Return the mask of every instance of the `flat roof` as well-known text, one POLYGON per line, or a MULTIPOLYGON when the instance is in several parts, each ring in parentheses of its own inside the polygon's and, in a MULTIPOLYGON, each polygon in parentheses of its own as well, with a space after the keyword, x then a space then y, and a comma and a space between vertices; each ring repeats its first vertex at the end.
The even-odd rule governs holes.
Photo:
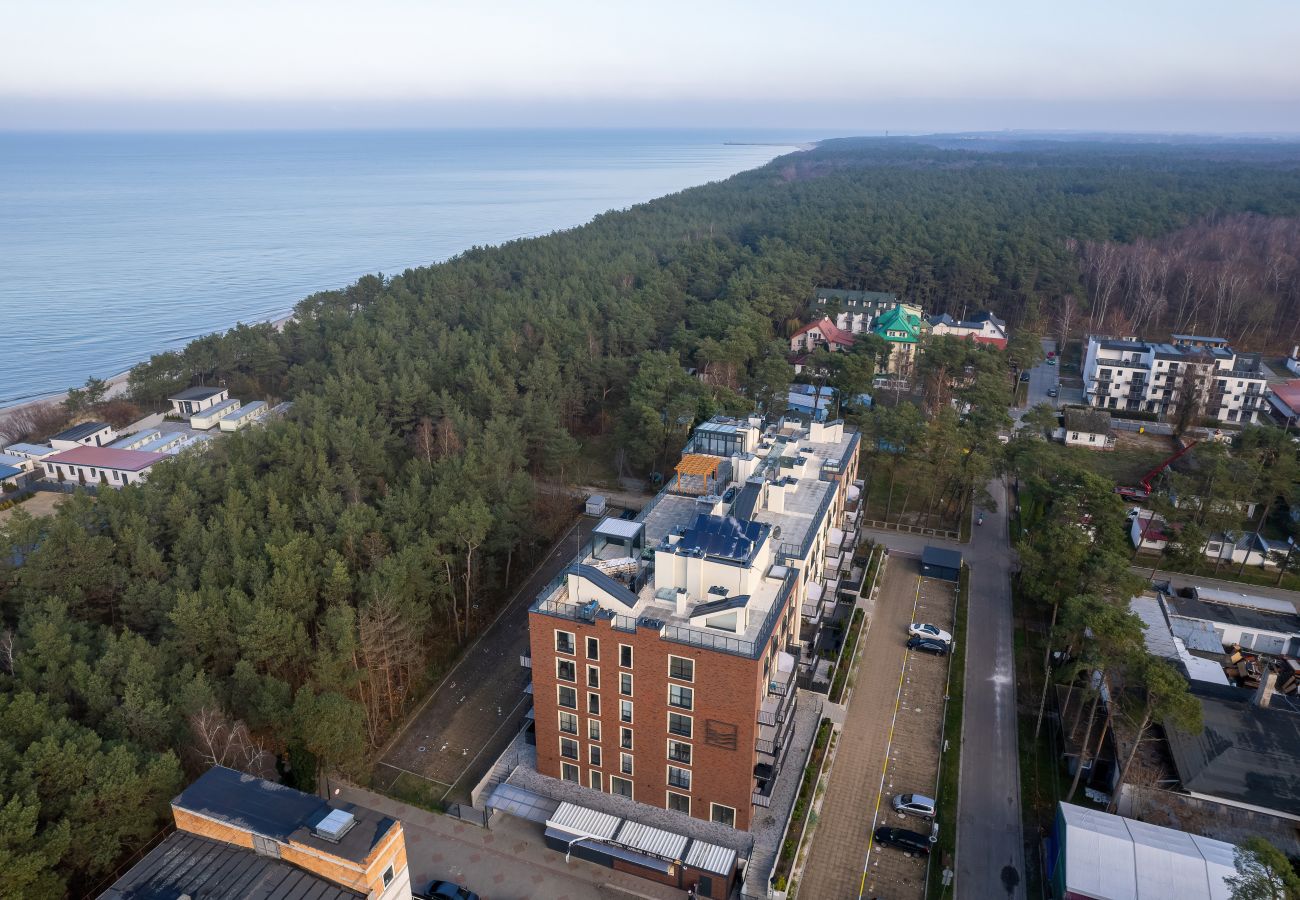
POLYGON ((21 442, 8 445, 4 450, 7 452, 24 456, 39 458, 50 455, 56 452, 51 446, 38 444, 24 443, 21 442))
POLYGON ((77 441, 111 427, 108 423, 92 421, 75 425, 51 437, 50 440, 77 441))
POLYGON ((923 565, 931 565, 956 569, 960 569, 962 562, 962 554, 958 551, 931 545, 927 545, 923 550, 922 559, 923 565))
POLYGON ((1165 598, 1171 614, 1189 618, 1221 623, 1249 629, 1287 634, 1300 634, 1300 616, 1292 609, 1289 613, 1254 608, 1247 606, 1170 595, 1165 598))
POLYGON ((206 409, 201 410, 192 416, 192 418, 210 418, 215 417, 220 418, 231 410, 240 405, 241 401, 237 398, 231 398, 206 409))
POLYGON ((169 400, 186 401, 204 400, 217 395, 228 389, 223 387, 195 386, 184 390, 168 398, 169 400))
POLYGON ((80 446, 75 448, 46 457, 42 461, 47 464, 60 464, 85 466, 123 471, 140 471, 168 458, 165 454, 103 447, 80 446))
POLYGON ((11 478, 16 476, 22 474, 23 470, 14 466, 0 464, 0 480, 11 478))
POLYGON ((600 521, 593 530, 593 534, 622 539, 633 539, 639 535, 644 527, 642 523, 623 519, 616 517, 606 517, 600 521))
POLYGON ((352 900, 365 896, 291 864, 259 854, 250 849, 207 838, 185 831, 172 833, 101 895, 99 900, 172 900, 184 896, 213 900, 352 900))
POLYGON ((222 822, 238 829, 285 841, 290 840, 313 847, 327 854, 357 862, 363 861, 396 823, 395 819, 353 804, 334 805, 314 795, 223 767, 213 766, 172 801, 173 806, 222 822), (326 840, 314 834, 313 828, 335 809, 351 813, 357 823, 336 842, 326 840))

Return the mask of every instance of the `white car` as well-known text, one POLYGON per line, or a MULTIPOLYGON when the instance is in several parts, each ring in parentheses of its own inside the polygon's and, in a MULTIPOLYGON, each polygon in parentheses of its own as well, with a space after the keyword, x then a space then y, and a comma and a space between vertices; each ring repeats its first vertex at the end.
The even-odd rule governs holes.
POLYGON ((930 638, 951 643, 952 637, 950 633, 932 624, 926 623, 912 623, 909 627, 909 635, 926 638, 930 638))

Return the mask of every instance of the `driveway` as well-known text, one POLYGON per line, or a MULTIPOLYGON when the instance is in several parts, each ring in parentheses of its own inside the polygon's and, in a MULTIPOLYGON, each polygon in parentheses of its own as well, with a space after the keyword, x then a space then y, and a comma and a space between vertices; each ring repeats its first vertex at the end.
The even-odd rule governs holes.
MULTIPOLYGON (((1037 366, 1028 370, 1030 377, 1028 387, 1027 404, 1023 407, 1013 408, 1010 412, 1017 423, 1027 410, 1038 404, 1047 403, 1053 406, 1060 406, 1061 398, 1051 399, 1046 392, 1052 387, 1060 388, 1059 366, 1049 366, 1045 360, 1037 366)), ((1043 339, 1042 344, 1044 355, 1050 352, 1055 352, 1057 346, 1055 340, 1043 339)))
POLYGON ((528 609, 533 599, 554 576, 570 563, 598 520, 584 516, 556 545, 509 602, 496 620, 469 648, 384 751, 379 766, 394 778, 400 771, 427 780, 436 798, 467 803, 472 786, 484 775, 523 724, 530 698, 524 692, 530 673, 520 665, 520 657, 528 652, 528 609))

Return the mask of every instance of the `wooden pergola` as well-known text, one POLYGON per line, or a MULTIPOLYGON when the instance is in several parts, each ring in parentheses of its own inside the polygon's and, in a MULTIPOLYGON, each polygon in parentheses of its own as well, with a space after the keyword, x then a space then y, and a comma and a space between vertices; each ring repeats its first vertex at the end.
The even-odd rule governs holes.
POLYGON ((697 495, 711 494, 716 485, 717 471, 721 463, 721 458, 703 454, 685 454, 675 468, 678 478, 678 489, 681 493, 697 495))

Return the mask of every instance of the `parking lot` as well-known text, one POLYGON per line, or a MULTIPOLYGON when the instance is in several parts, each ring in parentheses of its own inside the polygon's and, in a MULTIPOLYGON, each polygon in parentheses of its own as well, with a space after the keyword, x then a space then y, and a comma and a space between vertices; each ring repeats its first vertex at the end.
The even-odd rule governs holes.
MULTIPOLYGON (((920 793, 934 798, 939 768, 941 731, 948 672, 948 658, 912 651, 905 657, 885 772, 874 824, 927 833, 930 825, 920 818, 895 814, 889 804, 896 794, 920 793)), ((924 896, 926 859, 910 857, 898 849, 876 845, 873 841, 867 862, 864 895, 897 898, 924 896)), ((954 620, 955 584, 917 576, 915 588, 916 620, 935 624, 951 633, 954 620)), ((940 823, 940 827, 951 827, 951 823, 940 823)))
POLYGON ((900 849, 875 847, 871 835, 878 824, 928 832, 927 823, 917 818, 900 819, 889 807, 894 793, 935 794, 948 659, 906 650, 908 624, 925 620, 951 632, 954 612, 955 584, 920 578, 919 560, 896 553, 889 557, 875 604, 868 610, 869 626, 860 651, 861 661, 831 771, 829 783, 798 890, 799 898, 860 897, 919 898, 924 894, 925 861, 907 857, 900 849))

